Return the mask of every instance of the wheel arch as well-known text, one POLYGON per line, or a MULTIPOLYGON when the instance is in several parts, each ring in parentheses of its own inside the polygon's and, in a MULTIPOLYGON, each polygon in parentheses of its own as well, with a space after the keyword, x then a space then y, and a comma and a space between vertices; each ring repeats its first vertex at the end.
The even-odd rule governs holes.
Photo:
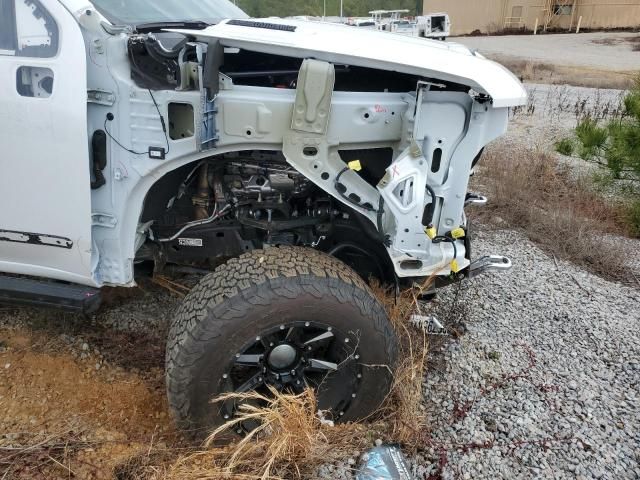
POLYGON ((194 167, 204 160, 228 153, 250 150, 282 151, 282 145, 231 145, 166 161, 150 172, 138 176, 134 184, 123 198, 114 197, 115 225, 110 228, 93 228, 93 243, 99 254, 99 262, 94 274, 97 285, 135 286, 133 275, 133 264, 136 252, 141 244, 140 239, 144 232, 140 231, 146 204, 150 199, 150 193, 155 185, 167 178, 171 174, 189 166, 194 167))

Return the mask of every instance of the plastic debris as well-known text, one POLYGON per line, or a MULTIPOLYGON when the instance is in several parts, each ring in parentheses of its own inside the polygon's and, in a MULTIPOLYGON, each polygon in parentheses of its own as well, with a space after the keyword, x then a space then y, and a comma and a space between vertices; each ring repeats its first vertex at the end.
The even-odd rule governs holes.
POLYGON ((411 480, 408 464, 402 452, 399 447, 391 445, 381 445, 366 451, 362 458, 362 463, 356 474, 356 480, 411 480))
POLYGON ((435 316, 430 316, 418 314, 412 314, 409 320, 409 323, 416 328, 424 330, 427 334, 432 335, 448 335, 449 333, 446 329, 435 316))

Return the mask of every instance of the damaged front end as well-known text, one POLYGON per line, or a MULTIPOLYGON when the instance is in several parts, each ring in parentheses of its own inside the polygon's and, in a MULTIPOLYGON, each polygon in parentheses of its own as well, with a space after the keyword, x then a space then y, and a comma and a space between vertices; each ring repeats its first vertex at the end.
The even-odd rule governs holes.
MULTIPOLYGON (((126 46, 131 82, 127 111, 144 119, 146 132, 161 134, 153 116, 155 103, 165 128, 166 148, 158 138, 162 168, 153 162, 138 162, 139 173, 180 171, 180 189, 150 187, 140 223, 151 227, 137 231, 163 244, 165 261, 194 264, 206 249, 206 258, 232 256, 252 248, 278 244, 308 245, 332 253, 353 266, 369 263, 368 274, 406 279, 436 275, 446 282, 495 267, 496 261, 472 265, 464 206, 469 203, 481 203, 482 197, 467 192, 469 176, 485 145, 506 131, 509 107, 522 104, 526 97, 521 84, 503 68, 457 45, 309 22, 246 19, 221 22, 205 28, 159 28, 128 33, 126 46), (153 102, 138 100, 148 91, 153 102)), ((149 147, 136 134, 137 123, 130 132, 133 149, 149 147)), ((137 258, 153 255, 143 248, 137 258)))

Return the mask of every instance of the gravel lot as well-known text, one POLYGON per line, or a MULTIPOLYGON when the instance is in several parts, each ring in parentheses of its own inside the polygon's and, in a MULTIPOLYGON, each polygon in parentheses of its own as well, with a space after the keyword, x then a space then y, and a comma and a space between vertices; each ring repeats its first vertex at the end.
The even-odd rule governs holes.
POLYGON ((512 231, 485 231, 476 236, 475 246, 477 253, 502 253, 514 261, 514 268, 507 274, 490 274, 470 283, 465 295, 472 307, 468 333, 458 342, 452 342, 440 352, 442 368, 431 370, 425 385, 425 402, 431 414, 433 425, 431 455, 413 459, 416 478, 423 478, 441 469, 442 478, 593 478, 619 479, 640 477, 640 336, 637 329, 640 316, 639 290, 602 280, 568 263, 550 258, 520 234, 512 231))
POLYGON ((638 37, 639 33, 621 32, 596 32, 592 33, 566 34, 491 36, 467 37, 455 37, 450 40, 478 50, 483 54, 491 56, 504 56, 559 65, 570 65, 596 68, 604 70, 619 70, 624 71, 637 70, 640 64, 640 52, 633 50, 633 44, 630 40, 638 37))

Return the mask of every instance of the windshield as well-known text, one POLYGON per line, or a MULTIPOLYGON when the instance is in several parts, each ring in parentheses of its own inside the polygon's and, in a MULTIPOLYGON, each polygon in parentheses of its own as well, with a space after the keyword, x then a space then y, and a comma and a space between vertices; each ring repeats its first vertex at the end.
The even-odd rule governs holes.
POLYGON ((163 22, 200 21, 211 23, 223 19, 248 18, 247 14, 228 0, 91 0, 98 11, 113 24, 123 24, 134 25, 163 22))

